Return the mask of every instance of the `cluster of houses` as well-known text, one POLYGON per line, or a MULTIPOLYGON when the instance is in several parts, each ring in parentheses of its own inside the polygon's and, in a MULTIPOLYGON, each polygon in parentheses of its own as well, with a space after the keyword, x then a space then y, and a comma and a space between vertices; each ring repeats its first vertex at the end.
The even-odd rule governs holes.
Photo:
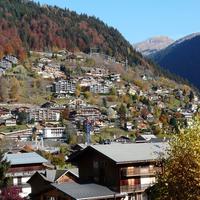
POLYGON ((11 55, 7 55, 3 57, 0 61, 0 75, 2 74, 7 70, 11 68, 12 68, 13 65, 17 65, 18 63, 18 58, 14 57, 16 56, 11 55))
POLYGON ((81 91, 87 91, 96 94, 109 94, 112 87, 114 87, 116 82, 120 82, 120 74, 109 73, 109 71, 104 68, 89 68, 83 67, 85 68, 81 68, 85 71, 85 74, 81 76, 73 77, 69 77, 66 79, 60 79, 54 82, 51 86, 51 91, 57 95, 58 96, 65 96, 68 94, 74 94, 78 86, 80 87, 81 91))
MULTIPOLYGON (((6 175, 12 178, 12 185, 20 188, 20 197, 28 197, 34 200, 45 199, 54 200, 63 199, 72 200, 116 199, 123 200, 148 200, 148 194, 147 189, 156 182, 156 174, 163 171, 158 162, 158 155, 165 155, 165 151, 168 146, 166 139, 158 139, 154 133, 153 126, 160 128, 163 132, 167 131, 165 123, 169 123, 173 126, 178 122, 174 120, 184 121, 185 125, 192 126, 194 117, 198 111, 199 99, 195 94, 188 96, 188 94, 180 89, 168 88, 160 86, 153 87, 148 90, 143 90, 136 84, 124 81, 120 74, 111 72, 105 66, 80 67, 81 73, 67 76, 61 69, 60 62, 56 62, 52 57, 67 61, 71 66, 83 63, 87 59, 81 54, 76 55, 60 51, 57 54, 38 52, 41 57, 34 64, 33 69, 44 78, 51 80, 51 84, 47 87, 52 93, 53 100, 42 105, 16 106, 9 108, 9 106, 0 107, 0 138, 14 141, 18 144, 14 152, 11 145, 5 156, 11 165, 6 175), (79 136, 86 132, 86 144, 78 144, 70 147, 70 155, 66 160, 66 164, 74 165, 74 168, 61 170, 52 165, 49 160, 36 153, 37 150, 43 150, 52 154, 61 151, 46 143, 53 142, 66 143, 70 129, 73 128, 73 134, 79 136), (113 128, 113 127, 122 129, 127 132, 127 136, 113 137, 113 139, 104 138, 97 144, 90 144, 90 134, 96 134, 100 135, 103 128, 113 128), (99 97, 102 103, 101 105, 89 103, 84 96, 86 92, 99 97), (178 104, 172 108, 169 105, 171 96, 184 105, 178 104), (58 98, 65 98, 62 104, 55 103, 58 98), (135 142, 130 137, 130 132, 136 135, 135 142), (115 100, 109 102, 109 96, 116 96, 115 100), (71 128, 64 123, 65 119, 70 122, 71 128), (34 148, 24 148, 29 142, 34 148), (129 97, 127 101, 120 101, 125 97, 129 97), (124 106, 124 110, 120 111, 120 106, 124 106)), ((7 56, 0 61, 0 73, 18 63, 17 57, 7 56)), ((154 79, 143 73, 141 80, 148 82, 154 79)), ((115 62, 111 57, 105 57, 106 61, 115 62)), ((92 54, 98 56, 97 52, 92 54)))
POLYGON ((10 167, 6 174, 6 176, 11 178, 11 185, 17 187, 19 190, 19 195, 24 198, 29 198, 34 200, 43 199, 67 199, 71 200, 86 199, 113 199, 126 200, 130 199, 137 200, 148 200, 148 194, 147 189, 152 186, 153 186, 156 181, 156 174, 162 172, 162 169, 159 164, 159 156, 161 155, 165 156, 165 152, 168 147, 168 142, 146 142, 141 139, 139 143, 129 143, 113 142, 108 144, 84 145, 78 145, 73 147, 73 151, 66 161, 66 163, 70 163, 73 167, 69 169, 57 169, 49 161, 38 154, 36 152, 28 151, 23 148, 16 153, 10 152, 6 153, 5 157, 10 163, 10 167))

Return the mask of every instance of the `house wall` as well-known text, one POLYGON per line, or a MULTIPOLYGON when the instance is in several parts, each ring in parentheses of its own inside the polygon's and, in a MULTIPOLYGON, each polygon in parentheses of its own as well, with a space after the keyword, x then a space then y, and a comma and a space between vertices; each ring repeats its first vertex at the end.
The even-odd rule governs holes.
POLYGON ((141 177, 141 185, 148 184, 156 183, 155 182, 155 177, 141 177))
POLYGON ((23 197, 27 197, 31 192, 31 187, 30 186, 28 187, 22 187, 22 191, 21 196, 23 197))
POLYGON ((45 167, 41 164, 31 164, 29 165, 15 165, 11 166, 6 175, 12 178, 12 184, 16 186, 18 186, 22 188, 22 191, 21 196, 25 197, 31 193, 31 188, 29 184, 27 184, 27 182, 33 174, 37 171, 41 171, 45 170, 45 167))
POLYGON ((74 182, 74 180, 68 176, 66 175, 64 175, 60 177, 57 181, 59 183, 73 182, 74 182))
POLYGON ((71 198, 59 191, 55 189, 52 189, 47 192, 42 194, 41 193, 40 200, 48 200, 46 199, 59 200, 57 199, 62 200, 73 200, 73 198, 71 198))
POLYGON ((90 153, 81 157, 78 164, 79 166, 79 173, 80 179, 84 182, 93 182, 106 186, 115 191, 119 191, 119 169, 112 160, 111 160, 100 154, 91 152, 90 153))
POLYGON ((9 168, 8 173, 9 175, 13 176, 18 172, 28 172, 26 171, 31 172, 31 170, 34 174, 35 171, 42 170, 46 169, 46 167, 39 163, 40 164, 36 164, 22 165, 13 165, 9 168))

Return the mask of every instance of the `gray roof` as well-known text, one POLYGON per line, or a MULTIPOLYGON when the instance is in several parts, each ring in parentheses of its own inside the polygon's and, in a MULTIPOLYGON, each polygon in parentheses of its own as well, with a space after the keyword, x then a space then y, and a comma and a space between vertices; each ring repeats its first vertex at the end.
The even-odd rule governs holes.
POLYGON ((79 169, 77 168, 72 168, 68 170, 69 172, 78 178, 79 178, 79 169))
POLYGON ((106 187, 99 185, 91 183, 92 184, 85 184, 71 183, 67 183, 59 184, 53 183, 52 185, 57 189, 61 191, 67 195, 73 198, 78 200, 83 199, 95 199, 97 196, 99 200, 100 198, 104 199, 106 197, 114 197, 115 194, 117 194, 106 187))
POLYGON ((163 143, 134 143, 128 144, 114 143, 106 145, 91 145, 92 148, 108 157, 117 163, 133 162, 137 162, 148 161, 157 160, 159 156, 165 154, 166 150, 168 146, 168 143, 161 142, 163 143))
POLYGON ((62 171, 64 170, 48 170, 48 169, 44 172, 46 172, 45 175, 48 180, 52 182, 56 181, 58 178, 59 177, 65 173, 66 171, 67 170, 62 171))
POLYGON ((32 153, 20 153, 10 154, 6 154, 5 157, 6 157, 9 162, 10 160, 11 165, 16 165, 27 164, 42 163, 46 163, 49 161, 47 160, 38 154, 34 152, 30 152, 32 153))
POLYGON ((68 173, 69 172, 78 178, 79 178, 79 175, 78 168, 72 168, 73 169, 56 170, 58 169, 53 170, 55 169, 48 170, 50 169, 46 169, 44 175, 43 173, 41 174, 44 179, 50 181, 50 182, 54 182, 56 181, 62 176, 68 173))

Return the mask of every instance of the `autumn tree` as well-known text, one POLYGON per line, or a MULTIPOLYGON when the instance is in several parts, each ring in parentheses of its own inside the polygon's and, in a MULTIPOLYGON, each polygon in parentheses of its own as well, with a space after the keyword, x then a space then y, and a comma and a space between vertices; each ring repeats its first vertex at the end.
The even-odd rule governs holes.
POLYGON ((200 126, 198 122, 193 128, 182 131, 172 139, 169 145, 169 149, 167 151, 167 156, 162 161, 163 168, 162 173, 158 174, 158 179, 157 183, 153 188, 149 189, 150 195, 152 200, 199 200, 200 198, 200 126))
POLYGON ((0 78, 0 101, 5 102, 9 97, 9 92, 8 88, 9 88, 8 80, 5 78, 0 78))
POLYGON ((123 104, 121 104, 119 108, 118 113, 120 118, 120 122, 122 126, 122 123, 126 121, 126 116, 127 110, 125 105, 123 104))
POLYGON ((80 97, 81 92, 81 88, 80 85, 77 85, 75 92, 75 96, 78 97, 80 97))
POLYGON ((20 86, 19 82, 15 77, 10 80, 11 84, 10 89, 10 98, 16 100, 16 101, 19 100, 20 86))

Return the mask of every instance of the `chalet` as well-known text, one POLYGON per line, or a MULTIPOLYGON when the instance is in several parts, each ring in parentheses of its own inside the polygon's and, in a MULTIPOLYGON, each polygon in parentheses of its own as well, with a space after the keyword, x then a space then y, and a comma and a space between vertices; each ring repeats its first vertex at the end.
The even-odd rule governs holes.
POLYGON ((98 68, 88 68, 86 75, 97 77, 104 77, 108 75, 109 71, 108 69, 104 68, 96 67, 98 68))
POLYGON ((121 81, 120 74, 111 74, 110 76, 110 80, 113 81, 120 82, 121 81))
POLYGON ((114 138, 114 142, 121 143, 131 143, 131 139, 129 137, 125 136, 121 136, 119 137, 115 139, 114 138))
POLYGON ((11 111, 8 109, 1 107, 0 110, 0 117, 6 119, 12 117, 11 111))
MULTIPOLYGON (((47 190, 41 192, 40 199, 52 199, 79 200, 118 200, 123 198, 121 197, 125 197, 125 194, 120 194, 112 191, 108 188, 104 186, 92 183, 81 184, 79 183, 73 182, 75 183, 63 183, 59 184, 55 183, 52 183, 50 188, 47 190)), ((39 198, 31 198, 34 200, 39 200, 39 198)))
POLYGON ((11 119, 6 119, 5 121, 5 125, 8 126, 16 126, 16 119, 14 118, 9 118, 11 119))
POLYGON ((75 167, 74 169, 66 170, 46 170, 45 173, 40 173, 36 172, 29 180, 28 182, 31 186, 32 190, 31 196, 30 194, 31 199, 35 200, 44 199, 58 199, 75 200, 82 199, 84 200, 89 199, 93 200, 94 199, 98 200, 102 199, 119 199, 119 197, 124 197, 124 194, 116 194, 118 193, 112 191, 106 187, 97 184, 91 183, 85 183, 83 184, 79 183, 79 180, 78 171, 75 167))
POLYGON ((1 61, 0 59, 0 68, 4 70, 11 68, 12 68, 12 63, 6 60, 2 59, 1 61))
POLYGON ((112 120, 110 119, 116 119, 118 117, 117 113, 116 109, 115 111, 112 107, 110 107, 107 109, 107 113, 108 119, 112 120))
POLYGON ((119 194, 123 194, 124 193, 130 198, 138 200, 146 200, 147 198, 145 191, 148 187, 153 185, 155 182, 155 176, 156 172, 162 170, 156 165, 159 155, 164 153, 168 145, 167 143, 134 143, 128 144, 112 143, 108 145, 97 145, 89 146, 73 156, 71 156, 70 161, 78 166, 79 170, 79 175, 81 183, 93 183, 102 185, 119 194))
POLYGON ((126 122, 124 126, 127 131, 132 131, 133 124, 131 123, 133 122, 126 122))
POLYGON ((6 55, 6 57, 5 55, 3 59, 13 64, 18 64, 18 59, 14 56, 10 55, 6 55))
POLYGON ((84 76, 86 77, 82 77, 79 79, 79 83, 80 87, 86 88, 84 87, 90 87, 90 85, 99 83, 96 81, 98 80, 96 80, 92 77, 88 76, 84 76))
POLYGON ((135 140, 136 143, 141 143, 150 142, 152 139, 156 139, 157 137, 155 135, 151 134, 140 134, 142 135, 137 136, 135 140))
POLYGON ((66 172, 60 180, 56 174, 60 174, 55 171, 44 173, 35 173, 31 179, 27 182, 31 185, 32 191, 31 197, 33 200, 46 199, 88 200, 97 199, 95 200, 106 199, 118 200, 124 199, 147 200, 147 195, 144 191, 155 183, 155 174, 162 169, 157 166, 158 158, 161 154, 165 156, 165 151, 168 146, 168 143, 134 143, 128 144, 113 143, 109 144, 88 146, 79 151, 76 152, 70 156, 69 161, 78 166, 78 173, 76 181, 73 176, 67 178, 66 172))
POLYGON ((54 183, 60 184, 64 183, 68 183, 77 182, 79 177, 78 176, 78 169, 76 168, 72 168, 74 169, 66 170, 68 169, 60 170, 50 170, 48 169, 43 172, 36 172, 28 181, 28 182, 31 186, 32 190, 31 195, 31 199, 36 199, 42 196, 41 191, 43 192, 45 190, 51 189, 51 184, 54 183))
POLYGON ((28 196, 31 192, 31 188, 29 184, 27 184, 27 182, 30 178, 36 171, 43 172, 48 168, 48 161, 36 153, 32 152, 34 153, 24 153, 10 154, 6 154, 5 157, 10 163, 10 167, 6 175, 7 176, 12 178, 12 183, 14 186, 18 186, 22 188, 22 192, 21 196, 26 197, 24 196, 28 196))
POLYGON ((84 107, 86 107, 86 105, 87 105, 85 101, 80 98, 77 98, 73 100, 70 100, 69 104, 68 102, 68 107, 71 109, 76 109, 84 107))

